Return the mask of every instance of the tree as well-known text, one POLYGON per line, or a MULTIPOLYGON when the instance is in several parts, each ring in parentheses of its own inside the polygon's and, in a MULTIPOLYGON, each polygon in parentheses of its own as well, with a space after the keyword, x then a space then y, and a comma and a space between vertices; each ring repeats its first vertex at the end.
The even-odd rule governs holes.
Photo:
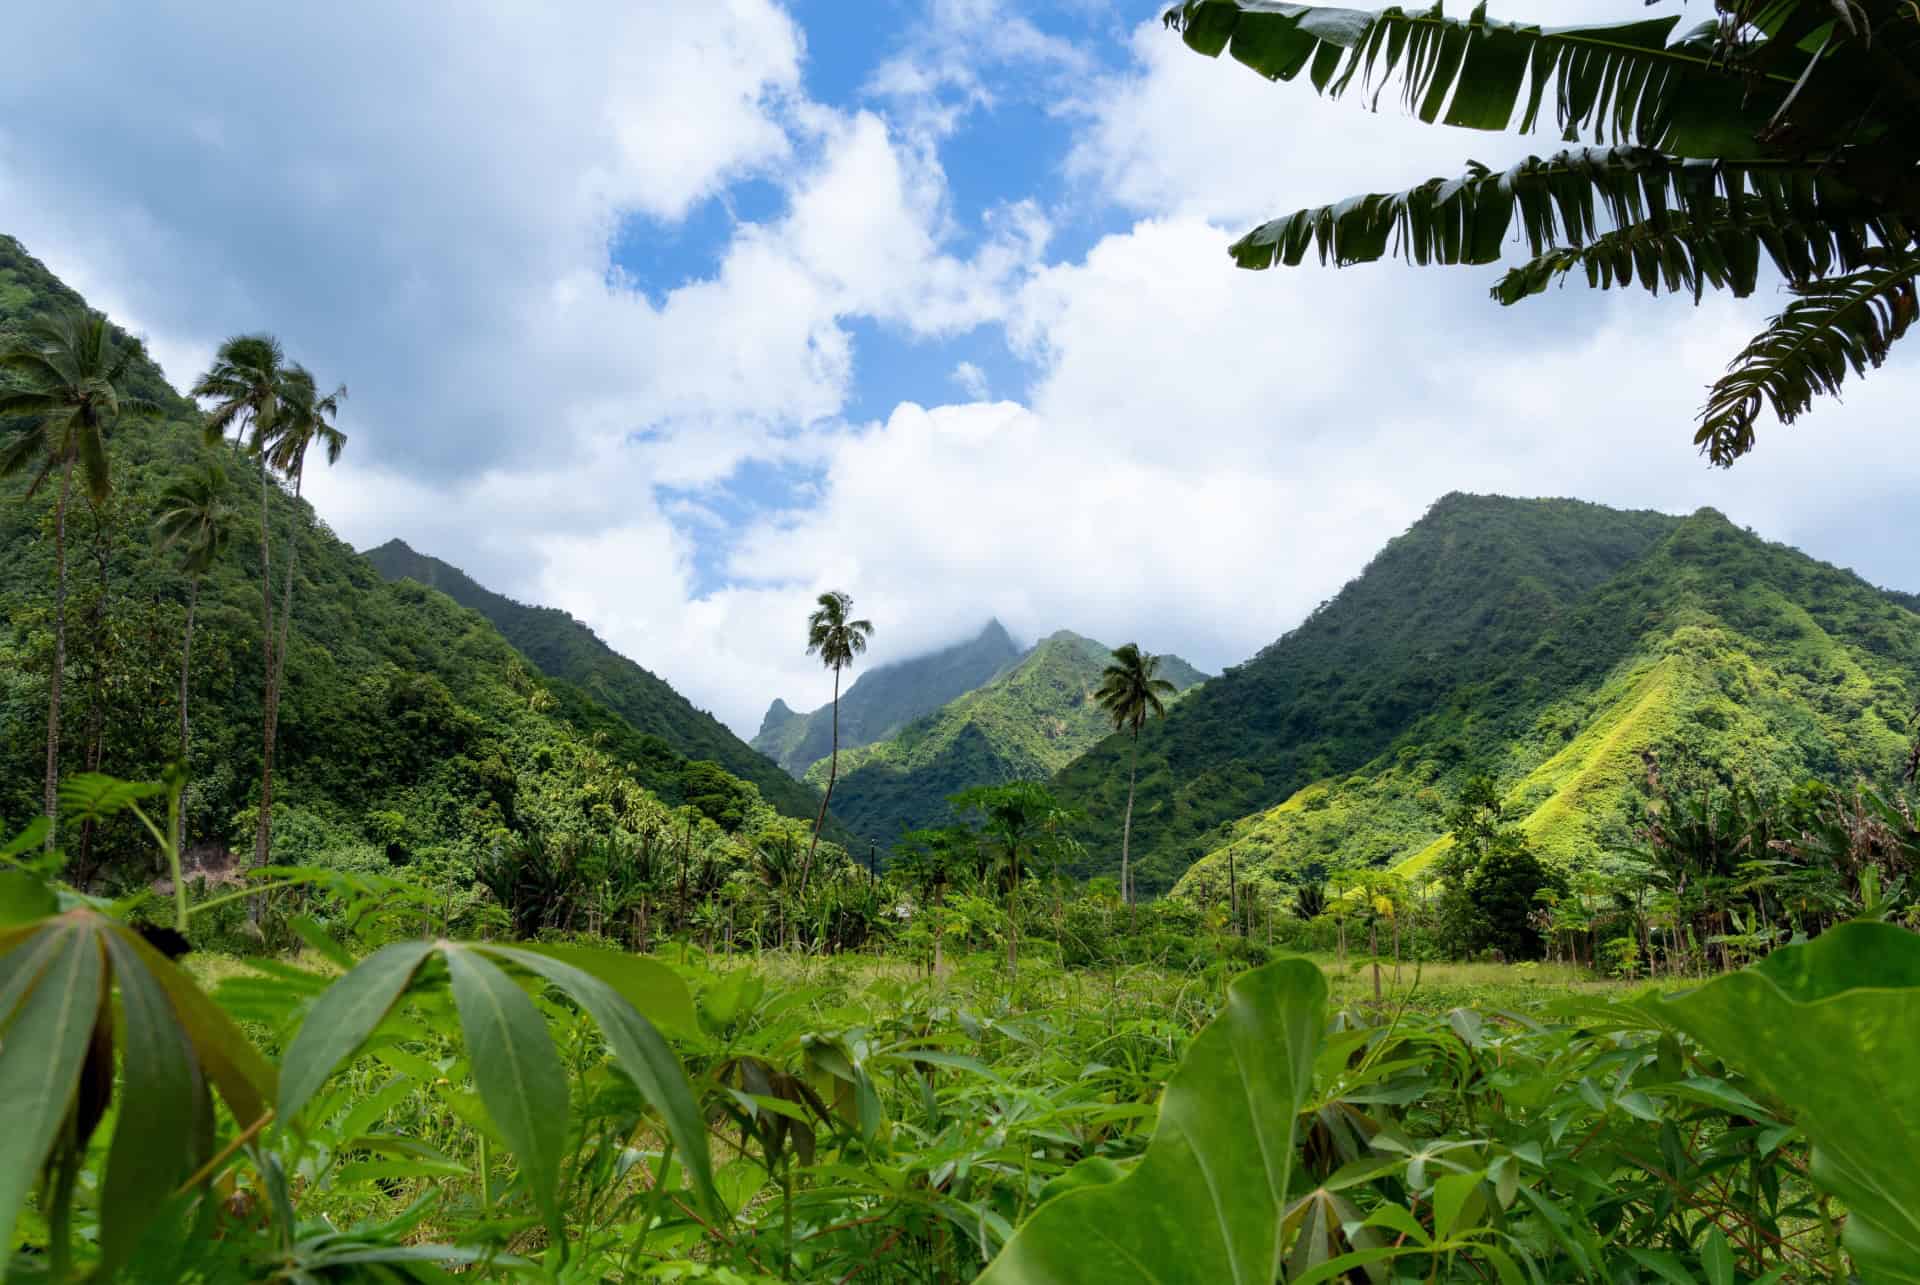
POLYGON ((1715 0, 1716 17, 1669 44, 1679 14, 1603 26, 1549 29, 1486 19, 1484 2, 1464 20, 1425 10, 1366 11, 1250 0, 1186 0, 1165 16, 1193 49, 1212 57, 1224 50, 1270 79, 1291 80, 1305 69, 1316 92, 1334 98, 1357 86, 1373 103, 1392 86, 1421 121, 1482 130, 1534 129, 1551 85, 1555 124, 1572 148, 1498 172, 1471 161, 1464 176, 1295 212, 1265 223, 1231 246, 1234 261, 1246 268, 1298 265, 1310 247, 1340 266, 1377 260, 1392 251, 1417 264, 1492 264, 1516 224, 1531 257, 1492 287, 1502 305, 1528 298, 1578 269, 1592 287, 1747 294, 1755 288, 1763 251, 1795 297, 1712 386, 1694 440, 1715 464, 1726 466, 1751 449, 1762 404, 1789 423, 1848 376, 1879 364, 1915 318, 1920 245, 1920 9, 1907 0, 1715 0))
POLYGON ((1130 911, 1129 931, 1133 928, 1136 903, 1130 861, 1130 839, 1137 773, 1139 732, 1149 716, 1164 717, 1165 707, 1162 697, 1173 695, 1177 690, 1172 682, 1155 676, 1161 658, 1142 651, 1137 644, 1129 642, 1114 651, 1095 696, 1102 709, 1111 716, 1116 731, 1126 729, 1130 734, 1129 786, 1123 826, 1121 888, 1130 911))
MULTIPOLYGON (((236 432, 236 450, 249 429, 260 480, 260 553, 262 602, 263 720, 261 794, 256 821, 254 867, 267 865, 271 832, 275 686, 277 669, 271 593, 268 450, 273 441, 282 405, 288 399, 290 370, 279 342, 268 334, 230 337, 218 350, 213 364, 189 392, 193 397, 214 402, 205 423, 208 443, 220 442, 230 427, 236 432)), ((258 899, 249 902, 250 916, 258 916, 258 899)))
MULTIPOLYGON (((189 685, 192 639, 201 579, 223 552, 231 535, 231 511, 225 500, 226 475, 219 465, 209 462, 204 467, 177 480, 161 495, 153 530, 161 548, 178 548, 182 569, 189 578, 189 593, 183 638, 179 698, 179 761, 183 768, 188 761, 190 748, 189 685)), ((184 798, 177 812, 173 840, 176 853, 183 852, 187 828, 184 798)))
POLYGON ((932 921, 932 947, 930 972, 937 977, 943 966, 943 925, 940 917, 944 892, 971 857, 978 836, 964 825, 906 831, 895 846, 893 867, 915 888, 932 921))
POLYGON ((1545 941, 1535 914, 1539 896, 1544 890, 1564 896, 1565 880, 1539 862, 1520 830, 1507 824, 1509 816, 1492 778, 1477 776, 1469 780, 1446 820, 1454 842, 1438 859, 1435 872, 1444 885, 1439 908, 1441 933, 1450 949, 1469 955, 1495 951, 1508 960, 1537 959, 1544 953, 1545 941))
POLYGON ((158 405, 130 394, 126 384, 133 364, 145 356, 141 342, 117 333, 102 313, 83 309, 37 323, 0 353, 0 369, 12 377, 12 386, 0 390, 0 422, 17 420, 0 442, 0 476, 10 476, 38 467, 25 496, 30 500, 52 475, 60 478, 54 513, 56 579, 54 653, 50 670, 44 809, 49 822, 44 842, 51 853, 56 840, 62 688, 65 662, 65 612, 67 593, 66 522, 75 466, 80 468, 87 497, 99 504, 112 490, 107 440, 122 416, 158 417, 158 405))
POLYGON ((834 674, 832 745, 828 780, 799 882, 800 893, 804 895, 837 775, 838 727, 838 706, 841 672, 865 651, 874 628, 870 621, 849 619, 853 599, 842 591, 829 591, 818 596, 816 610, 809 615, 807 655, 816 655, 834 674))
POLYGON ((1035 782, 1017 781, 1002 785, 975 787, 950 796, 949 802, 956 814, 978 813, 983 823, 983 834, 1007 883, 1007 940, 1009 972, 1017 976, 1018 948, 1017 912, 1023 865, 1031 861, 1053 818, 1060 813, 1059 805, 1045 787, 1035 782))

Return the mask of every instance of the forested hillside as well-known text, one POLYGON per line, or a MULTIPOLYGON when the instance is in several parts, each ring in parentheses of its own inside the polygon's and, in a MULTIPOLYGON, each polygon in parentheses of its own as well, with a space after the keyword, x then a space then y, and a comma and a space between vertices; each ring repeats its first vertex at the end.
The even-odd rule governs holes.
MULTIPOLYGON (((274 543, 274 596, 278 607, 286 539, 298 539, 296 593, 278 732, 273 860, 414 867, 425 879, 464 873, 506 835, 613 832, 675 823, 668 810, 691 804, 689 842, 744 841, 777 819, 754 786, 636 729, 566 682, 541 677, 484 618, 417 584, 391 584, 273 480, 263 489, 252 458, 203 443, 199 412, 146 360, 133 369, 128 390, 162 407, 158 422, 121 421, 108 443, 112 493, 96 507, 77 487, 68 513, 68 651, 62 745, 63 772, 96 769, 136 781, 156 779, 179 751, 178 686, 189 579, 151 532, 158 495, 209 461, 224 465, 232 539, 200 583, 189 686, 192 739, 186 837, 198 860, 222 864, 229 849, 248 849, 258 797, 263 686, 258 536, 263 502, 274 543)), ((0 484, 0 829, 12 834, 40 813, 54 581, 53 485, 26 499, 29 474, 0 484)), ((10 238, 0 237, 0 332, 13 333, 30 319, 80 307, 82 302, 10 238)), ((145 878, 152 849, 131 818, 120 816, 96 833, 62 834, 78 877, 145 878)))
MULTIPOLYGON (((1112 649, 1064 629, 1044 639, 989 682, 908 725, 889 738, 841 754, 833 810, 854 833, 886 848, 905 831, 949 822, 948 796, 963 789, 1018 780, 1044 780, 1112 731, 1112 722, 1093 698, 1112 649)), ((1184 692, 1207 678, 1178 656, 1165 656, 1157 673, 1184 692)), ((827 763, 815 762, 806 779, 824 787, 827 763)))
MULTIPOLYGON (((973 638, 919 657, 859 671, 841 694, 839 705, 839 745, 843 750, 886 738, 910 721, 939 709, 942 705, 988 681, 1022 652, 998 620, 992 620, 973 638)), ((795 777, 803 777, 811 764, 828 755, 832 747, 834 710, 831 705, 801 715, 776 698, 751 743, 754 748, 771 757, 795 777)))
POLYGON ((1536 853, 1567 866, 1632 849, 1650 749, 1670 783, 1746 783, 1761 798, 1780 797, 1805 780, 1891 784, 1905 764, 1920 667, 1920 619, 1904 603, 1853 575, 1737 529, 1716 512, 1703 509, 1582 601, 1502 675, 1461 690, 1359 771, 1314 783, 1268 811, 1237 821, 1217 836, 1213 854, 1187 875, 1188 881, 1222 881, 1228 849, 1250 872, 1269 867, 1283 879, 1309 865, 1390 864, 1418 874, 1449 844, 1445 814, 1469 777, 1491 776, 1536 853))
POLYGON ((659 738, 687 759, 714 761, 731 774, 756 785, 767 800, 791 816, 811 816, 818 805, 818 794, 796 781, 764 755, 749 746, 706 711, 699 710, 662 679, 610 648, 587 626, 559 609, 523 604, 484 587, 454 565, 417 551, 396 538, 363 554, 387 580, 409 579, 441 592, 487 618, 513 646, 547 676, 565 681, 642 733, 659 738))
MULTIPOLYGON (((1653 512, 1624 512, 1574 500, 1525 500, 1455 494, 1444 497, 1407 532, 1389 542, 1361 574, 1287 636, 1211 681, 1142 733, 1133 843, 1142 891, 1164 889, 1216 844, 1219 827, 1276 804, 1312 783, 1358 770, 1426 714, 1504 673, 1587 595, 1673 530, 1680 520, 1653 512)), ((1062 771, 1055 781, 1058 795, 1086 814, 1090 869, 1117 869, 1129 750, 1125 738, 1114 735, 1062 771)), ((1551 675, 1513 677, 1523 687, 1552 689, 1551 675)), ((1605 670, 1616 658, 1592 657, 1605 670)))

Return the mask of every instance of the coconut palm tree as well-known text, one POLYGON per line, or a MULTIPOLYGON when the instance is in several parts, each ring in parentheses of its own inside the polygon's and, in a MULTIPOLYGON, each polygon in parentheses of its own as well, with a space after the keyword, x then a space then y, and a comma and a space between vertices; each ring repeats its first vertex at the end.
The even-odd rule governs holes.
POLYGON ((318 393, 314 377, 302 366, 295 364, 286 373, 281 407, 274 424, 272 438, 261 443, 266 465, 292 482, 295 502, 285 546, 284 591, 279 617, 272 679, 268 686, 266 741, 271 744, 277 734, 277 718, 288 651, 298 544, 298 524, 303 520, 298 506, 307 450, 319 443, 329 467, 338 462, 348 438, 332 421, 348 392, 343 384, 322 398, 318 393))
POLYGON ((1161 658, 1142 651, 1136 643, 1126 643, 1114 651, 1095 696, 1102 709, 1111 716, 1116 731, 1126 729, 1131 736, 1129 788, 1124 819, 1121 882, 1123 895, 1130 909, 1130 932, 1134 921, 1135 899, 1130 861, 1130 835, 1137 777, 1138 736, 1147 718, 1165 716, 1164 697, 1173 695, 1177 690, 1172 682, 1155 676, 1161 658))
POLYGON ((829 591, 818 596, 816 610, 809 615, 807 654, 816 655, 834 674, 832 745, 828 779, 805 862, 800 871, 799 891, 804 894, 837 774, 838 726, 838 706, 841 672, 865 651, 874 628, 870 621, 849 619, 853 599, 843 591, 829 591))
POLYGON ((65 664, 66 520, 75 466, 81 469, 86 495, 97 504, 112 490, 106 441, 121 416, 158 417, 160 407, 127 391, 127 380, 134 363, 144 357, 143 344, 116 332, 101 312, 81 310, 39 322, 0 352, 0 370, 13 376, 15 386, 0 392, 0 421, 15 421, 0 445, 0 476, 11 476, 36 466, 37 470, 25 496, 31 499, 52 475, 60 477, 54 517, 56 576, 54 654, 50 671, 44 807, 48 821, 45 844, 51 852, 56 836, 62 684, 65 664))
MULTIPOLYGON (((153 529, 160 548, 179 548, 182 569, 189 577, 189 594, 184 631, 179 696, 179 763, 186 765, 190 747, 189 692, 190 660, 197 603, 202 577, 220 557, 231 535, 231 510, 225 501, 226 475, 219 465, 209 462, 201 469, 175 481, 161 496, 153 529)), ((182 851, 187 830, 184 799, 176 814, 176 827, 173 839, 176 853, 182 851)))
MULTIPOLYGON (((232 336, 219 347, 212 366, 190 390, 192 396, 214 403, 205 423, 208 443, 221 441, 230 427, 236 436, 236 452, 242 437, 250 432, 260 480, 260 546, 264 690, 261 794, 256 823, 254 866, 266 865, 270 838, 272 797, 273 721, 267 712, 275 705, 274 685, 277 671, 272 611, 270 557, 268 448, 273 441, 283 403, 287 397, 290 371, 279 342, 268 334, 232 336)), ((258 915, 258 901, 250 902, 250 913, 258 915)))

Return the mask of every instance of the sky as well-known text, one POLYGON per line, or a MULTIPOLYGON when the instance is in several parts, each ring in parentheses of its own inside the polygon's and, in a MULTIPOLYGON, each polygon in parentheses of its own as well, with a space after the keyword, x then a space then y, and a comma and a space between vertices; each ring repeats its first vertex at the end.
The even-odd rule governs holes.
MULTIPOLYGON (((327 384, 346 383, 347 455, 304 485, 322 519, 360 549, 397 536, 519 599, 563 608, 746 736, 776 695, 804 710, 827 700, 832 680, 804 652, 805 614, 821 590, 844 589, 877 627, 868 663, 907 658, 1000 619, 1029 641, 1060 628, 1179 654, 1209 670, 1239 662, 1292 627, 1446 491, 1553 495, 1680 513, 1703 506, 1888 586, 1920 590, 1920 549, 1911 541, 1920 458, 1903 440, 1920 383, 1909 353, 1791 428, 1768 427, 1755 454, 1728 471, 1709 468, 1690 442, 1705 386, 1783 301, 1776 288, 1704 302, 1570 287, 1504 310, 1486 298, 1499 268, 1235 270, 1224 248, 1256 222, 1291 209, 1555 150, 1555 139, 1423 127, 1388 98, 1378 114, 1191 53, 1158 23, 1161 0, 656 0, 284 6, 73 0, 9 15, 19 47, 80 52, 16 61, 0 84, 0 228, 147 342, 176 386, 189 384, 227 334, 270 329, 327 384)), ((1492 16, 1569 22, 1647 16, 1639 0, 1494 0, 1492 16)))

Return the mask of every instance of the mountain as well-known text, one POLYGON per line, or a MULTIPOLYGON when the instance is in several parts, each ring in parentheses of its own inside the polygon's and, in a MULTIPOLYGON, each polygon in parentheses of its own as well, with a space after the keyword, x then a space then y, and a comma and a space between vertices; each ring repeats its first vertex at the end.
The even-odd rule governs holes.
MULTIPOLYGON (((1617 511, 1578 502, 1448 495, 1300 628, 1199 691, 1144 737, 1134 840, 1151 887, 1210 882, 1231 848, 1240 864, 1287 870, 1333 863, 1424 865, 1438 849, 1445 811, 1469 776, 1492 775, 1542 854, 1564 864, 1624 845, 1644 748, 1657 751, 1669 775, 1739 777, 1771 790, 1813 775, 1842 780, 1857 772, 1884 779, 1903 758, 1920 654, 1920 616, 1860 578, 1738 529, 1710 509, 1687 518, 1617 511)), ((1101 868, 1116 864, 1125 747, 1110 739, 1056 778, 1060 791, 1090 810, 1101 868)))
POLYGON ((714 761, 735 777, 754 783, 769 803, 794 816, 812 816, 818 807, 818 793, 797 781, 707 713, 696 708, 666 682, 609 647, 590 628, 559 609, 522 604, 486 588, 457 568, 395 539, 362 554, 389 581, 408 579, 444 593, 462 606, 480 613, 543 674, 569 683, 645 735, 657 737, 686 759, 714 761))
MULTIPOLYGON (((298 576, 276 758, 274 860, 370 869, 403 862, 466 899, 474 863, 511 832, 633 833, 686 819, 699 848, 743 847, 761 828, 783 824, 757 787, 637 729, 570 682, 540 676, 485 618, 416 583, 391 583, 276 483, 263 488, 249 461, 202 443, 200 413, 144 358, 130 370, 131 390, 162 407, 160 422, 122 421, 109 440, 114 493, 98 510, 77 494, 69 508, 66 694, 61 755, 66 774, 90 767, 130 780, 156 780, 177 752, 181 637, 189 588, 173 553, 156 549, 151 532, 156 499, 172 481, 210 461, 226 467, 235 538, 201 583, 192 652, 189 842, 198 859, 223 862, 227 848, 249 846, 258 787, 263 679, 257 537, 263 506, 273 534, 276 609, 287 538, 299 538, 298 576)), ((40 812, 54 579, 51 485, 28 498, 24 478, 0 481, 0 834, 12 835, 40 812)), ((14 240, 0 236, 0 342, 32 320, 84 304, 14 240)), ((62 826, 77 876, 122 883, 151 877, 153 850, 134 819, 123 814, 90 833, 62 826)))
MULTIPOLYGON (((972 786, 1020 780, 1044 780, 1110 733, 1113 725, 1092 697, 1113 654, 1108 646, 1064 630, 1043 639, 984 684, 905 726, 888 738, 840 754, 839 775, 833 794, 833 811, 856 834, 884 847, 893 844, 904 830, 940 824, 950 819, 946 796, 972 786)), ((1208 677, 1177 656, 1165 656, 1157 673, 1185 693, 1208 677)), ((822 759, 808 769, 807 782, 824 788, 829 764, 822 759)))
MULTIPOLYGON (((839 705, 839 743, 842 751, 886 738, 911 721, 984 684, 1022 653, 1000 622, 992 619, 976 637, 920 657, 888 664, 859 673, 841 695, 839 705)), ((795 777, 803 777, 810 765, 831 753, 833 735, 833 710, 831 704, 801 716, 776 698, 751 743, 753 747, 774 760, 795 777)))

